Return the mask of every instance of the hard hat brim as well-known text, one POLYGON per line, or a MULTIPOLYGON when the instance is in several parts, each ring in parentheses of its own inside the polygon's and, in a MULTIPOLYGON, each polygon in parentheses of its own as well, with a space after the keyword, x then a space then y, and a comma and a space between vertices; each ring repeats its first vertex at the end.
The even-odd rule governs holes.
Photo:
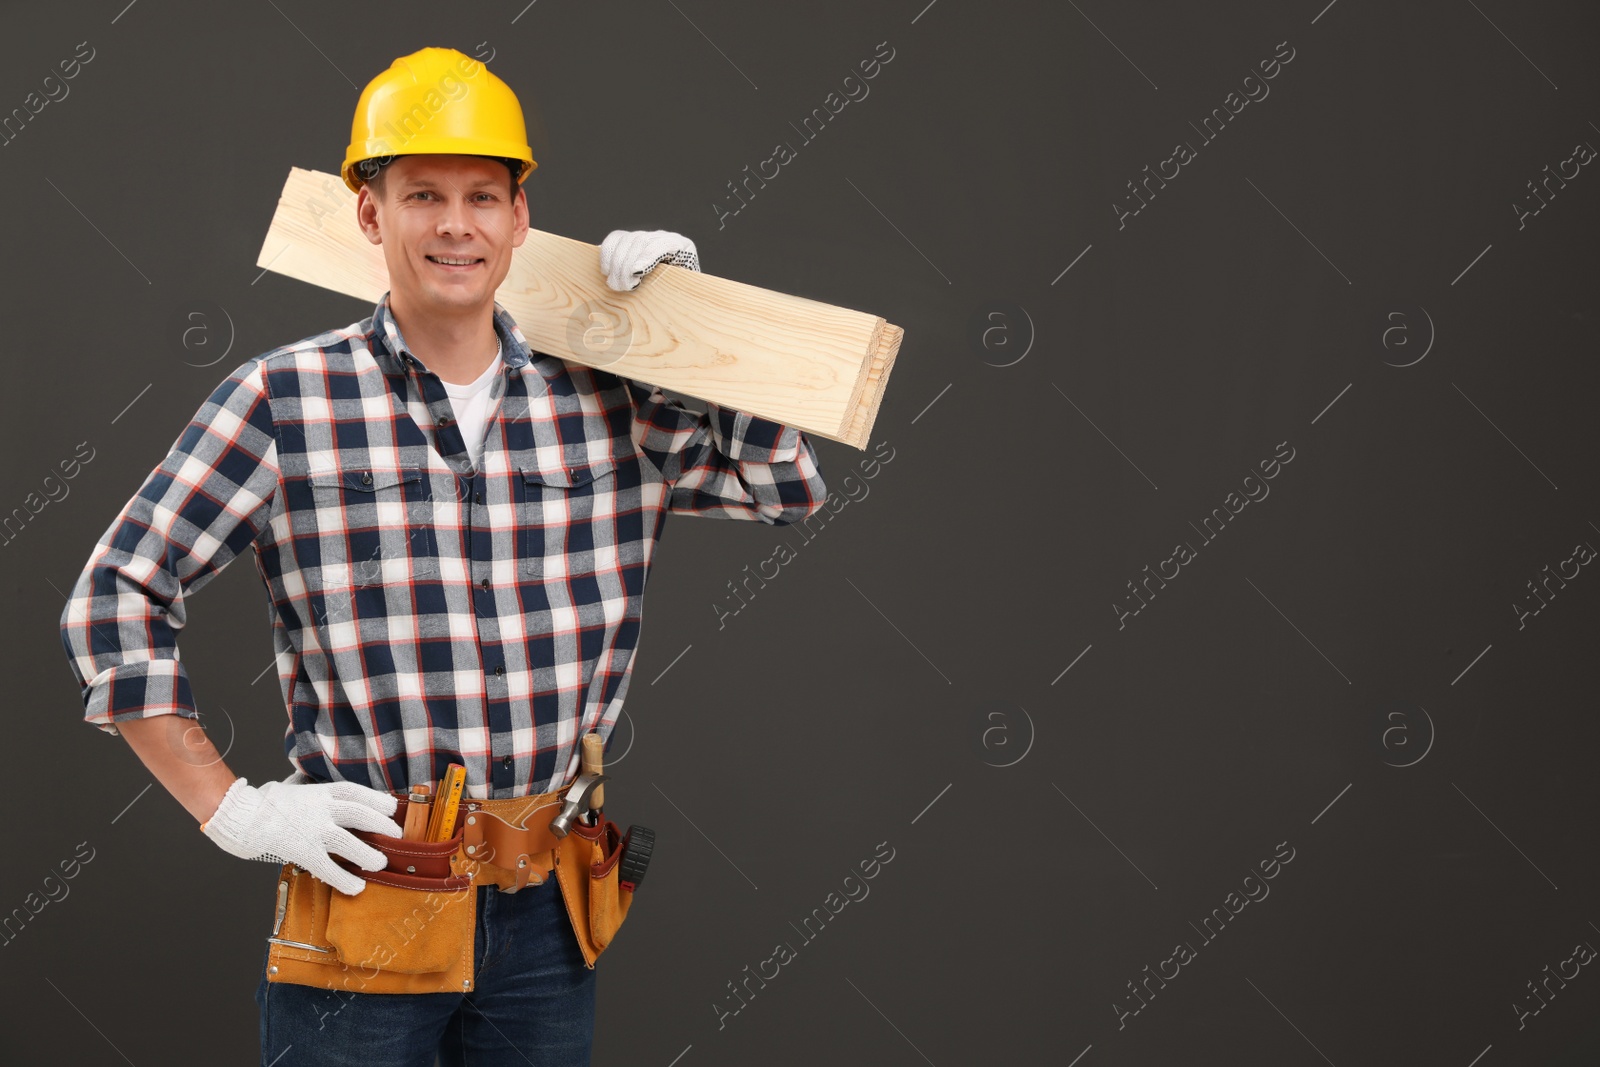
POLYGON ((514 159, 523 164, 517 179, 519 186, 538 165, 532 158, 530 147, 509 142, 488 141, 478 138, 439 137, 429 139, 425 145, 408 144, 400 151, 396 152, 381 139, 350 146, 341 173, 346 185, 354 192, 359 191, 362 182, 357 172, 360 164, 373 159, 391 160, 404 155, 462 155, 514 159))

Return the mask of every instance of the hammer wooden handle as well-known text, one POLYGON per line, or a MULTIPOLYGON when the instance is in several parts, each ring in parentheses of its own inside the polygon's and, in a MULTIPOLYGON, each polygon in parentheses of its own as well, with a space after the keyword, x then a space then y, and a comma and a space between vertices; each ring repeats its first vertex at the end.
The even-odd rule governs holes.
MULTIPOLYGON (((591 731, 582 738, 582 773, 603 774, 603 763, 604 743, 598 732, 591 731)), ((589 798, 590 809, 600 808, 603 804, 603 784, 594 788, 589 798)))

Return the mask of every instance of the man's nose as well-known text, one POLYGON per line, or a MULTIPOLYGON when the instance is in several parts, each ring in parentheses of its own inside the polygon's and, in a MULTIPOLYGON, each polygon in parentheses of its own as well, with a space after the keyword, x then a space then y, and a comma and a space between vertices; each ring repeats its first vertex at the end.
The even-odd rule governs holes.
POLYGON ((464 199, 459 197, 451 197, 445 199, 445 205, 438 222, 437 232, 441 235, 471 236, 471 217, 464 199))

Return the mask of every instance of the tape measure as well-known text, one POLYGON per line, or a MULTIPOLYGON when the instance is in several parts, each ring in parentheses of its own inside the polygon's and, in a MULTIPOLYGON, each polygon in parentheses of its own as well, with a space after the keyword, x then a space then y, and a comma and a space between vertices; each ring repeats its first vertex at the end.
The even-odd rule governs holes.
POLYGON ((636 825, 630 825, 622 841, 619 861, 619 885, 632 893, 642 881, 651 859, 655 843, 655 832, 647 827, 636 825))

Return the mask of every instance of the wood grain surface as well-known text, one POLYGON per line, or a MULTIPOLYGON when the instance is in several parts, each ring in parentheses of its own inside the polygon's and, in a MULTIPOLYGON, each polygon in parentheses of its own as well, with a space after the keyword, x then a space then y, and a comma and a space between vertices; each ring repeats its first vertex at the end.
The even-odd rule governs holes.
MULTIPOLYGON (((514 251, 509 273, 496 295, 535 350, 799 428, 806 433, 865 449, 904 332, 877 316, 665 264, 655 267, 636 291, 618 293, 608 287, 600 271, 598 246, 530 228, 524 244, 514 251)), ((389 287, 382 247, 370 243, 356 224, 355 197, 334 174, 292 167, 257 261, 258 266, 374 304, 389 287)))

